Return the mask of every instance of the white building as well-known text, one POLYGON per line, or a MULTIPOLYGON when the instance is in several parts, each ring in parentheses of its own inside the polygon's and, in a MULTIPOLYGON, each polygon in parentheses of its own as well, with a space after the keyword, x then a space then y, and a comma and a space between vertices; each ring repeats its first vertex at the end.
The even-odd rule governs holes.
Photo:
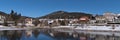
POLYGON ((103 13, 105 14, 103 15, 106 19, 108 21, 113 21, 116 15, 110 12, 105 12, 107 13, 103 13))
POLYGON ((6 19, 6 17, 2 15, 0 15, 0 24, 3 24, 5 19, 6 19))
POLYGON ((35 26, 31 23, 34 21, 30 18, 26 18, 25 21, 25 25, 30 27, 31 26, 35 26))

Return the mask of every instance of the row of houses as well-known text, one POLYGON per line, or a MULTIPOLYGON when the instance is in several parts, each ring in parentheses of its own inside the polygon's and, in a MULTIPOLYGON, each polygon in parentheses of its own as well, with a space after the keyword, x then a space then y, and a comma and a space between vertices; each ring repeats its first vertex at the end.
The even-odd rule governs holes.
MULTIPOLYGON (((114 23, 120 23, 120 14, 116 14, 109 12, 107 12, 102 15, 97 15, 93 17, 96 19, 91 19, 90 17, 84 16, 83 16, 78 19, 39 19, 39 21, 46 21, 46 22, 51 20, 53 20, 50 22, 60 21, 64 21, 65 23, 65 25, 72 24, 72 23, 75 24, 101 24, 114 23)), ((60 22, 56 23, 60 25, 61 23, 60 22)), ((44 22, 44 23, 45 23, 45 22, 44 22)))
MULTIPOLYGON (((113 23, 120 23, 120 14, 116 14, 109 12, 107 12, 102 15, 97 15, 93 17, 96 19, 91 19, 90 17, 84 16, 81 17, 77 19, 39 19, 39 21, 37 25, 38 25, 41 26, 39 25, 49 26, 49 24, 58 25, 63 25, 74 24, 72 23, 77 24, 100 24, 113 23)), ((36 26, 32 24, 34 23, 32 22, 36 23, 33 21, 37 21, 30 18, 26 18, 22 21, 24 22, 18 22, 17 25, 21 26, 19 25, 32 26, 36 26)), ((4 24, 5 22, 5 21, 10 25, 14 25, 15 21, 6 21, 7 18, 5 16, 1 15, 0 16, 0 25, 4 24)))
MULTIPOLYGON (((7 26, 5 25, 10 26, 15 26, 15 21, 10 20, 10 18, 3 15, 0 15, 0 25, 4 25, 7 26)), ((21 21, 18 21, 17 24, 17 26, 24 26, 22 25, 27 26, 35 26, 31 23, 33 22, 32 18, 26 18, 21 21)))
POLYGON ((106 13, 102 14, 104 15, 99 16, 95 16, 96 22, 101 23, 120 23, 120 14, 116 14, 108 12, 106 13))

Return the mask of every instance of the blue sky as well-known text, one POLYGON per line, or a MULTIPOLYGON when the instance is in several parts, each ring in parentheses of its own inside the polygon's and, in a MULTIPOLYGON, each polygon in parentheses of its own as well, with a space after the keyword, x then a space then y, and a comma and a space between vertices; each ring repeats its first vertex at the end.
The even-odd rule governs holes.
POLYGON ((93 14, 104 14, 102 13, 109 11, 107 12, 120 13, 120 0, 0 0, 0 11, 7 12, 5 13, 10 13, 11 10, 13 10, 19 13, 20 13, 25 16, 36 17, 43 16, 52 12, 61 10, 71 12, 83 12, 93 14))

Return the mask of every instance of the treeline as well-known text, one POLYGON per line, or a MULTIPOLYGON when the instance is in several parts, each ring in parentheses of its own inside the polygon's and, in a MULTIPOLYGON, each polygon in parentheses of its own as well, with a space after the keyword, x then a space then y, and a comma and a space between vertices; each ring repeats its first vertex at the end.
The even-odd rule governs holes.
POLYGON ((6 17, 6 18, 4 22, 4 26, 8 26, 8 21, 14 22, 15 26, 16 26, 19 21, 20 21, 22 16, 21 15, 20 13, 14 12, 12 9, 9 15, 8 13, 5 17, 6 17))
POLYGON ((11 16, 12 21, 17 21, 21 18, 21 14, 19 12, 19 14, 16 12, 15 12, 12 10, 9 16, 10 18, 11 16))
MULTIPOLYGON (((10 13, 7 13, 0 11, 0 15, 6 17, 4 19, 4 23, 1 25, 8 26, 9 22, 15 23, 14 24, 16 27, 17 23, 24 23, 26 18, 30 18, 34 19, 36 18, 26 16, 22 16, 21 13, 18 13, 12 10, 11 11, 10 13)), ((3 17, 2 18, 3 20, 3 17)), ((1 24, 1 23, 0 22, 0 24, 1 24)))

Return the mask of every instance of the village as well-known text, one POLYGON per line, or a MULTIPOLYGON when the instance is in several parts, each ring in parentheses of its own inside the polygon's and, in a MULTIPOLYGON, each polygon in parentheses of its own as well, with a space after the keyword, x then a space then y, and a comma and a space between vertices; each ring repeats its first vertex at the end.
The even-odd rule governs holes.
POLYGON ((120 40, 120 0, 0 0, 0 40, 120 40))
POLYGON ((38 19, 37 20, 30 18, 25 18, 21 23, 21 21, 16 23, 16 24, 15 26, 15 21, 8 21, 10 20, 6 21, 4 21, 8 18, 4 17, 6 16, 0 15, 0 21, 1 27, 7 26, 8 27, 14 27, 18 28, 25 27, 38 27, 42 28, 47 27, 53 27, 62 26, 66 26, 74 24, 82 24, 91 25, 98 26, 102 25, 107 26, 112 26, 108 24, 112 24, 119 25, 120 21, 119 22, 120 18, 120 14, 117 14, 109 12, 106 12, 102 15, 95 15, 93 20, 92 18, 91 20, 91 18, 87 16, 83 16, 77 19, 48 19, 50 18, 38 19), (6 25, 5 26, 5 24, 6 24, 6 25))

